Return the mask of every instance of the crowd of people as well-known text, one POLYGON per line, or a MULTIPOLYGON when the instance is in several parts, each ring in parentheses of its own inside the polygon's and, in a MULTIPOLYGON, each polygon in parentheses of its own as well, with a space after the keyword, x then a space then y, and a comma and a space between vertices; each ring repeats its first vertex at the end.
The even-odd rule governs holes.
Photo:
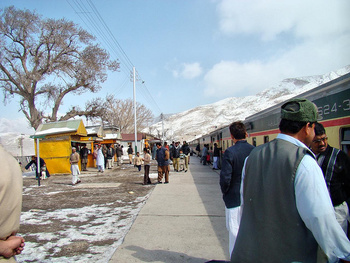
POLYGON ((256 147, 249 145, 245 139, 247 135, 243 122, 236 122, 230 125, 231 136, 235 144, 227 149, 224 153, 220 175, 220 184, 226 211, 226 226, 229 233, 228 253, 232 262, 340 262, 350 262, 350 243, 348 237, 349 208, 348 203, 350 199, 350 162, 347 154, 328 145, 326 132, 322 124, 317 122, 317 107, 306 99, 293 99, 282 105, 281 110, 280 133, 275 140, 256 147))
MULTIPOLYGON (((257 147, 251 145, 246 141, 247 133, 244 123, 239 121, 232 123, 229 128, 234 145, 226 149, 222 158, 219 182, 225 207, 226 225, 229 235, 228 253, 232 262, 318 262, 350 262, 349 222, 350 182, 350 165, 349 156, 344 152, 329 145, 325 128, 318 121, 317 107, 307 99, 292 99, 281 106, 281 120, 279 126, 280 132, 276 139, 257 147)), ((5 173, 0 178, 0 209, 7 214, 0 217, 0 260, 12 258, 24 249, 24 239, 16 235, 19 225, 22 177, 19 169, 14 169, 13 160, 0 146, 0 155, 5 162, 5 173)), ((158 168, 157 184, 168 183, 171 163, 175 172, 188 172, 191 149, 185 140, 182 145, 177 141, 169 145, 157 142, 150 148, 143 148, 143 158, 138 151, 134 157, 132 147, 128 147, 129 162, 140 170, 144 163, 144 185, 151 184, 149 176, 151 160, 156 160, 158 168)), ((98 171, 103 173, 105 168, 110 170, 114 164, 111 157, 119 150, 99 143, 94 151, 98 171)), ((85 171, 87 153, 84 146, 78 155, 74 146, 70 158, 73 185, 79 183, 79 161, 85 171)), ((207 158, 209 145, 205 145, 201 151, 198 144, 196 151, 201 154, 201 162, 205 165, 212 160, 207 158)), ((213 169, 217 170, 221 150, 215 142, 213 152, 213 169)), ((27 167, 37 163, 38 159, 34 157, 27 167)), ((44 160, 40 160, 40 165, 45 166, 44 160)), ((116 161, 120 165, 120 158, 116 161)))

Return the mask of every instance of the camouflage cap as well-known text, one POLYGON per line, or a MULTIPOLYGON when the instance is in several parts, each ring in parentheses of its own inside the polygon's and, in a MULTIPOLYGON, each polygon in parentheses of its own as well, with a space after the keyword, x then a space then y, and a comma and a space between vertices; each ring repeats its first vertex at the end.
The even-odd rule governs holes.
POLYGON ((297 99, 292 99, 287 102, 281 106, 281 118, 284 119, 293 121, 308 122, 316 122, 318 117, 316 105, 310 101, 304 98, 295 98, 297 99))

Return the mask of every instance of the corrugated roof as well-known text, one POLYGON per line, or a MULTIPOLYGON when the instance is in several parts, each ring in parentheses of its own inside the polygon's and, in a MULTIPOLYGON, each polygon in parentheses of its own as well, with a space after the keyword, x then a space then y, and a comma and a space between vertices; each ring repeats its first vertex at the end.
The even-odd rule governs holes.
POLYGON ((94 126, 86 126, 87 134, 90 135, 95 135, 95 134, 99 137, 103 137, 103 133, 102 126, 100 125, 96 125, 94 126))
POLYGON ((106 135, 102 138, 106 140, 111 139, 115 139, 116 140, 121 139, 120 136, 120 134, 116 134, 108 133, 109 134, 104 134, 106 135))
POLYGON ((87 135, 87 133, 83 123, 81 119, 76 119, 78 120, 59 121, 59 122, 46 123, 40 124, 35 133, 32 137, 39 137, 64 133, 78 133, 82 135, 87 135))

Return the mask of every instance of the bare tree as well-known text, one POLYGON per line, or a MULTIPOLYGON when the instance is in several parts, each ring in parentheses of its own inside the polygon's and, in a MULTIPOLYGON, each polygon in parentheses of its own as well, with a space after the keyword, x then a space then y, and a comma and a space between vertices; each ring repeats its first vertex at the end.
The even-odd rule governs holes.
MULTIPOLYGON (((112 95, 107 95, 106 99, 104 103, 104 113, 102 118, 104 122, 109 124, 118 126, 123 133, 133 133, 135 128, 134 127, 134 114, 133 101, 130 99, 123 100, 117 99, 112 95)), ((136 111, 137 121, 136 123, 138 132, 150 125, 154 118, 152 112, 142 104, 136 102, 136 111)))
MULTIPOLYGON (((20 109, 35 130, 42 122, 57 121, 59 108, 62 104, 65 96, 70 93, 78 96, 88 91, 95 92, 101 89, 100 85, 107 79, 107 70, 116 71, 119 67, 119 62, 109 60, 109 54, 97 45, 93 43, 94 37, 73 23, 64 19, 57 20, 53 19, 44 19, 39 15, 28 10, 18 10, 12 6, 0 11, 0 86, 4 94, 4 102, 15 95, 20 97, 20 109)), ((72 108, 58 120, 66 120, 75 116, 88 116, 93 117, 99 113, 99 102, 90 102, 85 105, 85 109, 81 110, 78 106, 72 108)))

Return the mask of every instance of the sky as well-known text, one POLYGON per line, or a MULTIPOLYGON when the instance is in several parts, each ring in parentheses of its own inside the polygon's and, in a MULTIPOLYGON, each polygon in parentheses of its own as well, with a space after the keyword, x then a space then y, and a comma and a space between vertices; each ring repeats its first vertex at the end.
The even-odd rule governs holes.
MULTIPOLYGON (((67 96, 60 110, 63 114, 71 105, 84 106, 86 101, 96 97, 104 98, 108 95, 114 95, 119 99, 133 98, 133 83, 131 79, 132 66, 137 70, 136 93, 136 100, 150 109, 155 116, 185 111, 200 105, 210 104, 229 97, 242 97, 251 95, 277 84, 285 78, 289 78, 324 74, 341 68, 350 64, 350 0, 283 0, 155 0, 15 0, 0 0, 0 9, 14 4, 16 8, 34 10, 45 18, 65 19, 73 21, 97 37, 97 41, 110 53, 112 59, 120 59, 120 72, 109 73, 108 78, 102 85, 101 91, 96 94, 88 93, 78 96, 67 96), (100 19, 92 20, 96 14, 100 15, 100 19)), ((12 99, 8 104, 0 104, 0 120, 23 123, 24 115, 18 111, 18 99, 12 99)))

